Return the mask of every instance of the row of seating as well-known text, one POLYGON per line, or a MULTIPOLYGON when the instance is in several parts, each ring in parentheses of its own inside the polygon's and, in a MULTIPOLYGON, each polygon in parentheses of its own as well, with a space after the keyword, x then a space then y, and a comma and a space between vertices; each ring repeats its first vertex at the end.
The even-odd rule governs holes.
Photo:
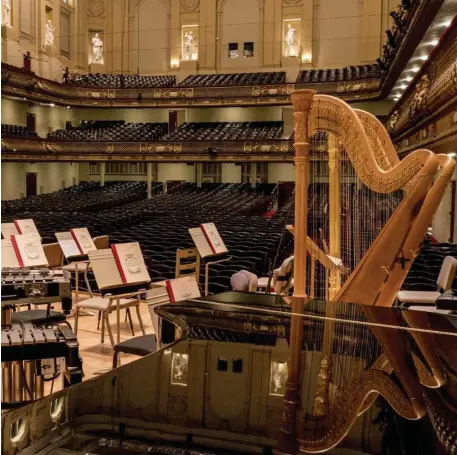
POLYGON ((380 73, 378 64, 367 65, 349 66, 344 68, 336 69, 327 69, 305 70, 300 71, 296 80, 297 83, 314 83, 335 82, 356 80, 374 78, 379 77, 380 73))
POLYGON ((27 127, 18 125, 5 124, 1 124, 1 134, 3 138, 3 136, 12 137, 20 137, 29 138, 38 137, 37 133, 28 131, 27 127))
POLYGON ((255 73, 241 73, 219 74, 204 74, 188 76, 178 85, 188 87, 206 87, 229 86, 273 85, 286 83, 286 72, 257 72, 255 73))
POLYGON ((83 86, 91 86, 105 88, 157 88, 172 87, 176 85, 176 77, 167 75, 159 76, 144 76, 133 74, 90 73, 86 75, 78 75, 69 79, 68 83, 72 85, 83 86))
POLYGON ((269 122, 196 122, 184 123, 175 131, 164 136, 161 140, 168 141, 210 140, 273 140, 281 138, 283 131, 283 122, 279 121, 271 121, 269 122))
POLYGON ((69 211, 77 213, 90 212, 105 210, 135 201, 146 198, 146 182, 106 182, 105 186, 101 187, 99 182, 82 182, 78 185, 66 188, 50 193, 6 201, 2 201, 1 212, 3 216, 12 216, 19 213, 28 213, 33 215, 21 217, 23 218, 34 218, 36 212, 45 212, 50 214, 51 218, 58 212, 64 212, 64 217, 67 216, 69 211))
POLYGON ((158 141, 168 130, 168 123, 133 123, 122 121, 83 121, 79 127, 64 129, 59 129, 48 134, 48 139, 59 140, 96 141, 120 141, 124 142, 131 141, 147 141, 151 142, 158 141))
MULTIPOLYGON (((259 275, 265 274, 276 251, 285 221, 285 213, 281 211, 270 219, 261 216, 271 206, 274 184, 264 184, 253 190, 248 184, 205 184, 199 189, 193 184, 186 184, 173 191, 149 199, 139 200, 120 206, 116 205, 109 209, 88 213, 74 210, 70 201, 67 201, 68 212, 56 211, 42 207, 41 211, 22 211, 8 214, 2 218, 5 223, 16 218, 33 218, 45 243, 55 242, 55 232, 67 230, 71 228, 86 226, 93 236, 108 234, 112 243, 139 241, 152 277, 156 281, 173 278, 175 274, 176 249, 194 247, 188 228, 195 227, 204 222, 215 222, 229 250, 230 260, 210 267, 210 292, 217 292, 229 289, 231 275, 241 269, 251 270, 259 275)), ((91 287, 96 290, 96 283, 90 278, 91 287)))

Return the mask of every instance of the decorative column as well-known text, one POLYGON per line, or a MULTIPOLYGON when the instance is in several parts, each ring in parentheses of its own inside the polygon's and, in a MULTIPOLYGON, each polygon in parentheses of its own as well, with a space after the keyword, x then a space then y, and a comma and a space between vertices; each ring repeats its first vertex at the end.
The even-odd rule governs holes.
POLYGON ((195 170, 195 182, 198 188, 201 188, 202 183, 202 179, 203 163, 197 162, 195 164, 194 162, 195 170))
POLYGON ((149 162, 147 164, 147 197, 149 200, 152 196, 152 164, 153 163, 149 162))
POLYGON ((301 360, 303 328, 303 319, 300 315, 304 313, 304 306, 306 299, 306 256, 307 218, 309 171, 309 152, 310 148, 308 126, 308 117, 313 96, 316 92, 312 90, 299 90, 292 93, 291 98, 294 112, 295 154, 296 177, 295 198, 295 240, 294 255, 295 259, 294 270, 294 294, 292 298, 292 310, 290 339, 289 344, 288 377, 284 399, 284 419, 279 439, 278 447, 280 451, 291 454, 297 452, 298 446, 296 427, 297 419, 297 412, 300 407, 300 399, 299 392, 300 386, 301 360))
MULTIPOLYGON (((328 301, 326 307, 326 315, 329 319, 325 321, 324 334, 324 338, 320 368, 317 379, 317 387, 316 396, 313 407, 313 414, 320 416, 327 415, 329 408, 329 387, 331 379, 332 360, 331 356, 334 336, 334 323, 331 319, 336 317, 336 306, 333 301, 341 286, 341 276, 338 269, 334 268, 329 272, 328 295, 328 301)), ((337 258, 341 257, 341 215, 340 192, 340 161, 339 142, 337 137, 329 133, 328 140, 329 193, 329 244, 330 255, 337 258)))
POLYGON ((256 187, 257 173, 257 163, 252 163, 251 161, 250 166, 250 180, 251 188, 255 188, 256 187))
POLYGON ((102 188, 105 184, 105 168, 106 164, 105 162, 101 162, 100 165, 100 185, 102 188))

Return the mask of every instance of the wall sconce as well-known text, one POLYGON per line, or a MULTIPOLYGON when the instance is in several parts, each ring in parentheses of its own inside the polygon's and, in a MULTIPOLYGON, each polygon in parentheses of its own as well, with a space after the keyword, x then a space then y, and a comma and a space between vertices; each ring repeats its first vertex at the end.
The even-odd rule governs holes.
POLYGON ((171 60, 171 68, 174 69, 178 69, 179 67, 179 61, 177 60, 171 60))
POLYGON ((312 55, 310 53, 306 53, 302 55, 302 62, 305 63, 311 63, 312 61, 312 55))

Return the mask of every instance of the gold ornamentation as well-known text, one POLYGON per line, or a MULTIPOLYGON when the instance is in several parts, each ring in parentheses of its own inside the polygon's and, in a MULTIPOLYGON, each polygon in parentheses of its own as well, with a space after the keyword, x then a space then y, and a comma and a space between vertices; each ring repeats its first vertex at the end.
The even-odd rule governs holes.
POLYGON ((88 10, 91 16, 100 16, 104 13, 105 9, 104 2, 103 0, 89 0, 88 6, 88 10))
POLYGON ((316 395, 313 407, 313 415, 320 416, 324 416, 328 414, 329 406, 329 389, 331 378, 331 371, 332 365, 330 359, 328 355, 323 355, 320 365, 320 369, 317 378, 317 388, 316 395))
POLYGON ((418 83, 416 84, 415 91, 413 98, 409 104, 409 113, 410 117, 413 117, 425 108, 427 95, 430 88, 430 79, 428 75, 424 75, 418 83))
POLYGON ((199 0, 181 0, 181 7, 183 11, 190 12, 197 11, 200 3, 199 0))

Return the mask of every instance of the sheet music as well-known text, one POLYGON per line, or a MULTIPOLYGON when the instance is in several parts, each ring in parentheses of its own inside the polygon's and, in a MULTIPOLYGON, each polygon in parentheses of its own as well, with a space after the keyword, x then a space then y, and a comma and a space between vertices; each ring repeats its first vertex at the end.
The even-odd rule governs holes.
POLYGON ((202 229, 200 228, 192 228, 188 230, 200 255, 203 258, 215 255, 202 229))
POLYGON ((146 282, 150 282, 150 277, 146 267, 142 253, 138 242, 113 244, 111 248, 115 257, 123 283, 128 284, 146 282))
POLYGON ((79 255, 80 254, 88 254, 88 252, 97 249, 95 245, 87 228, 75 228, 70 230, 71 233, 80 251, 79 255))
POLYGON ((79 256, 83 254, 80 250, 78 245, 72 235, 73 234, 70 231, 66 232, 61 232, 55 233, 58 242, 64 254, 65 258, 70 258, 74 256, 79 256))
POLYGON ((48 266, 48 262, 41 243, 41 237, 37 234, 26 234, 22 235, 11 235, 11 241, 20 266, 23 267, 29 267, 48 266))
POLYGON ((204 233, 209 243, 214 254, 218 254, 225 253, 228 251, 214 223, 205 223, 200 225, 200 226, 204 233))
MULTIPOLYGON (((18 234, 35 234, 39 235, 39 233, 33 219, 24 219, 22 220, 14 220, 14 223, 18 231, 18 234)), ((40 238, 41 240, 41 235, 40 238)))
POLYGON ((88 255, 93 272, 99 288, 103 289, 111 287, 116 287, 124 285, 114 257, 114 255, 111 249, 102 249, 100 250, 93 250, 89 251, 88 255))
POLYGON ((174 303, 192 298, 196 298, 201 297, 201 295, 195 276, 191 276, 187 277, 186 276, 175 279, 166 281, 166 285, 169 297, 170 297, 170 302, 174 303))
POLYGON ((19 262, 18 260, 10 238, 2 239, 2 249, 1 264, 2 268, 7 267, 19 267, 19 262))
POLYGON ((4 239, 10 240, 11 235, 19 235, 19 231, 14 223, 1 223, 1 232, 4 238, 4 239))

